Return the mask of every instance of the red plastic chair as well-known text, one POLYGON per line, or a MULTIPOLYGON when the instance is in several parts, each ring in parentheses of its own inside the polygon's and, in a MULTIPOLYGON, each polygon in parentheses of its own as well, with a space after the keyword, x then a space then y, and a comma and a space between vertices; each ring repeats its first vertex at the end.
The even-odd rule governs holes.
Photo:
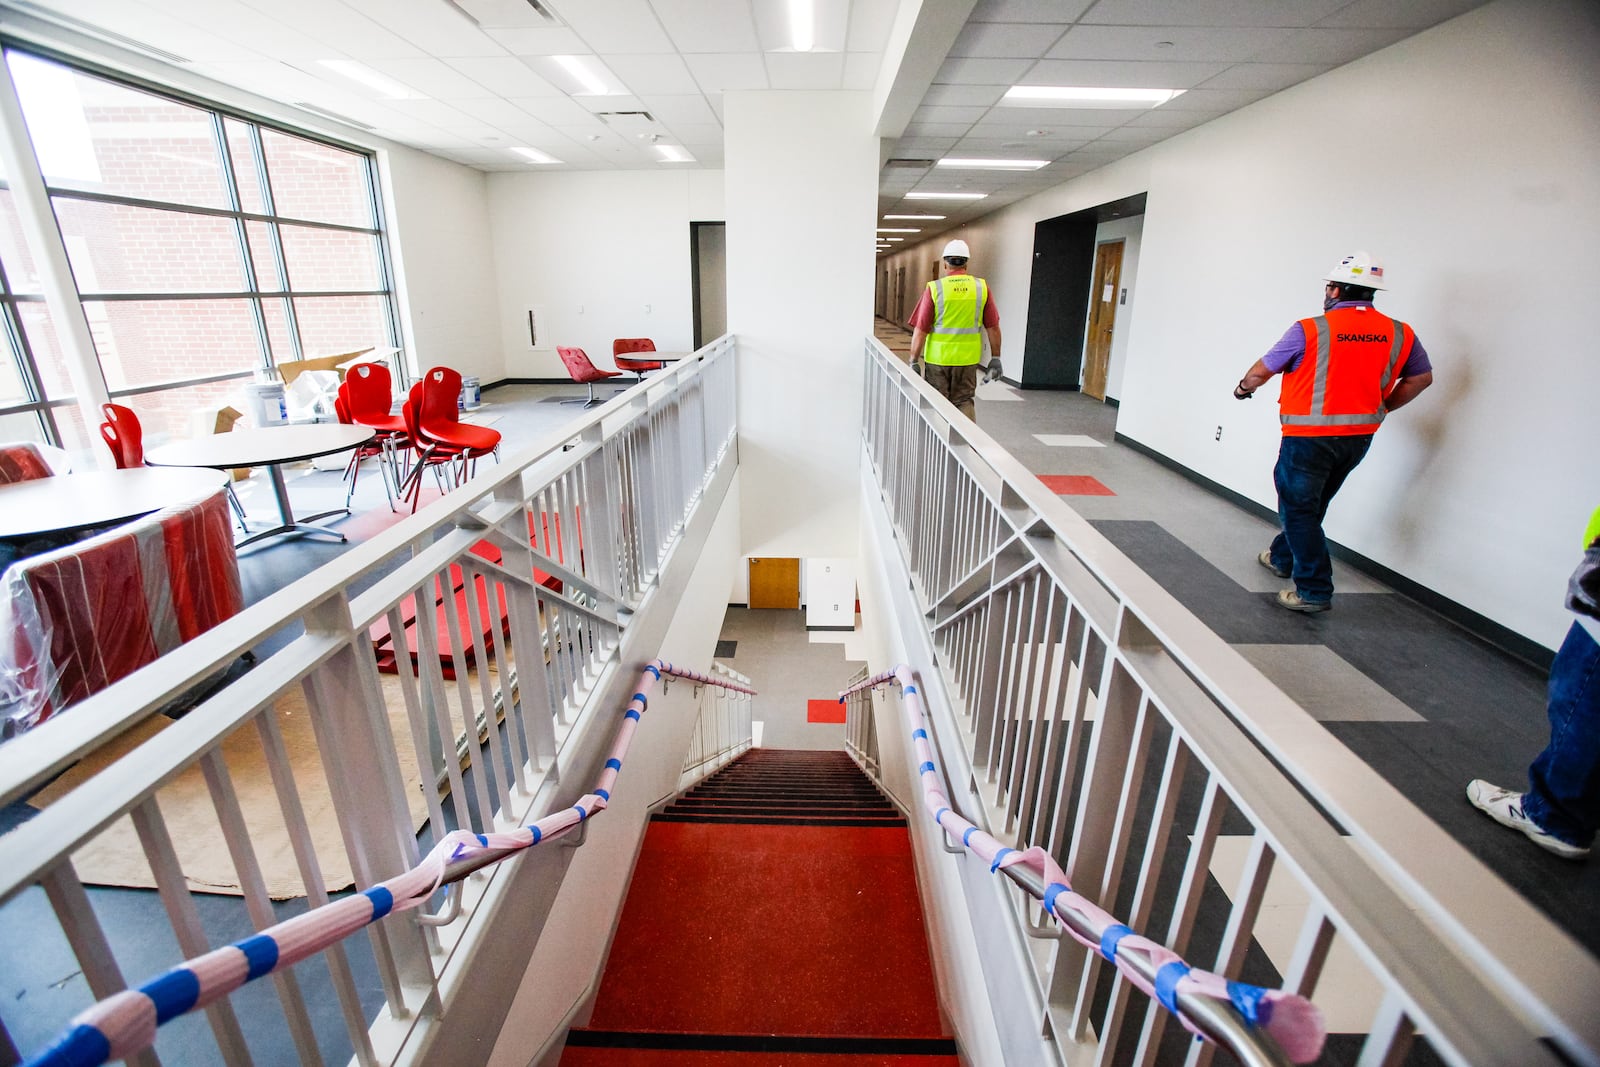
POLYGON ((437 367, 429 369, 412 389, 403 410, 406 427, 420 455, 405 483, 412 487, 407 496, 415 510, 420 493, 422 471, 429 466, 434 467, 437 479, 439 466, 459 461, 459 470, 452 472, 452 479, 457 485, 469 476, 477 458, 497 453, 502 436, 494 429, 460 422, 458 410, 461 384, 460 374, 448 368, 437 367))
POLYGON ((557 351, 574 383, 585 384, 588 388, 587 398, 573 398, 560 400, 559 403, 582 403, 585 409, 601 403, 602 399, 595 396, 593 383, 622 375, 619 371, 605 370, 595 367, 582 348, 558 346, 557 351))
POLYGON ((129 469, 143 466, 142 427, 137 415, 127 407, 111 403, 102 404, 102 413, 106 420, 100 426, 101 436, 110 449, 118 469, 129 469))
POLYGON ((34 443, 20 443, 0 445, 0 485, 9 484, 53 476, 53 472, 34 443))
POLYGON ((392 384, 388 367, 380 363, 361 363, 350 367, 339 389, 335 404, 336 412, 342 399, 345 409, 339 416, 342 421, 368 426, 374 429, 375 436, 371 444, 358 450, 352 460, 351 495, 354 488, 354 472, 361 459, 379 455, 384 463, 386 494, 392 482, 398 495, 401 479, 398 451, 412 449, 413 441, 406 428, 404 416, 392 414, 392 384))
MULTIPOLYGON (((353 449, 344 476, 348 481, 346 508, 350 507, 358 477, 361 461, 370 458, 378 458, 380 462, 380 471, 391 511, 395 511, 395 498, 391 486, 389 463, 391 453, 387 445, 387 437, 379 435, 353 449)), ((340 383, 334 402, 335 414, 341 424, 355 424, 350 408, 346 383, 340 383)))
POLYGON ((628 353, 656 352, 656 347, 650 338, 620 338, 613 341, 614 364, 621 370, 634 373, 637 379, 642 381, 645 372, 664 369, 665 363, 660 360, 629 358, 628 353))
POLYGON ((423 472, 430 467, 434 469, 436 481, 443 492, 444 486, 438 468, 457 459, 457 453, 426 437, 420 427, 420 412, 422 401, 422 381, 413 385, 402 407, 402 418, 415 452, 415 461, 400 485, 402 500, 409 500, 414 514, 420 501, 423 472))

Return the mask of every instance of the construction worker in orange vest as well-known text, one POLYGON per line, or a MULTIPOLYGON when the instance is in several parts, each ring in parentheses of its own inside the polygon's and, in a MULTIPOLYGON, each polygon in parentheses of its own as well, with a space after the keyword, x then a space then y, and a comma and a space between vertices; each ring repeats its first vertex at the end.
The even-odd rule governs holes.
POLYGON ((975 419, 975 398, 979 367, 983 360, 983 334, 989 338, 990 360, 983 367, 985 381, 993 381, 1003 375, 1000 359, 1001 334, 995 305, 986 280, 967 274, 966 266, 971 253, 965 241, 957 239, 946 243, 941 256, 940 278, 928 283, 909 322, 913 332, 910 357, 914 370, 921 365, 924 378, 969 419, 975 419))
POLYGON ((1431 363, 1411 327, 1378 312, 1372 304, 1376 291, 1387 289, 1383 266, 1368 253, 1358 251, 1346 257, 1325 276, 1324 315, 1299 321, 1241 378, 1232 395, 1246 400, 1275 374, 1283 373, 1280 395, 1281 446, 1274 474, 1281 531, 1257 559, 1262 566, 1295 585, 1278 593, 1277 604, 1294 612, 1313 613, 1329 610, 1333 593, 1332 566, 1321 523, 1333 496, 1365 455, 1384 416, 1414 399, 1432 383, 1431 363))

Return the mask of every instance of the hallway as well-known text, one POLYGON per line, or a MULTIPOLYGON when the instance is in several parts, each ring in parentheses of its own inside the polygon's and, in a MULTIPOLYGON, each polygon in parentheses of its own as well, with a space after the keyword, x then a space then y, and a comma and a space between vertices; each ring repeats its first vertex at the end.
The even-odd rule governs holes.
MULTIPOLYGON (((1475 776, 1518 789, 1526 784, 1526 766, 1548 739, 1544 711, 1545 671, 1501 650, 1343 562, 1335 560, 1336 609, 1318 616, 1291 615, 1272 603, 1283 583, 1258 565, 1254 556, 1272 537, 1275 526, 1115 439, 1117 409, 1075 392, 1024 391, 998 382, 979 389, 977 423, 1115 545, 1450 834, 1590 950, 1600 954, 1600 866, 1562 861, 1491 822, 1465 800, 1465 785, 1475 776)), ((891 350, 904 355, 910 333, 878 319, 875 333, 891 350)))

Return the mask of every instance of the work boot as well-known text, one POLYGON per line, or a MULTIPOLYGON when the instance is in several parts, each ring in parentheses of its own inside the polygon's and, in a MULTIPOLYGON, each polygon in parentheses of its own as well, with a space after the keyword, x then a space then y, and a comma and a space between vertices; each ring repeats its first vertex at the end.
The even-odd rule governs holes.
POLYGON ((1327 611, 1331 609, 1331 601, 1314 602, 1303 599, 1295 589, 1287 589, 1279 592, 1276 599, 1279 605, 1289 610, 1307 614, 1327 611))

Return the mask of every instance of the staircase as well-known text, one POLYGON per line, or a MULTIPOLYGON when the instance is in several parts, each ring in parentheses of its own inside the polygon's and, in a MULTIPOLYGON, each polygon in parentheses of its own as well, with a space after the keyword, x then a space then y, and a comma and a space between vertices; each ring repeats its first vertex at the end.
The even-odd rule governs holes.
POLYGON ((589 1024, 571 1031, 560 1062, 567 1067, 701 1064, 716 1067, 931 1067, 957 1064, 955 1043, 942 1024, 905 822, 843 752, 753 750, 691 790, 650 821, 589 1024))

